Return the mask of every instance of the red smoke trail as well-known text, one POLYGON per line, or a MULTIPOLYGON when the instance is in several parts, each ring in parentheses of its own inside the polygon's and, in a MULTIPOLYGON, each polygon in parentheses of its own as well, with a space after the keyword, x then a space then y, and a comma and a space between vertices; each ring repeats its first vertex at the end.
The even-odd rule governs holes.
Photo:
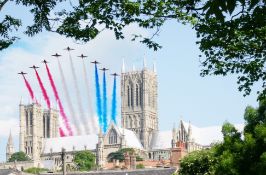
POLYGON ((59 131, 60 137, 65 137, 66 135, 65 136, 64 132, 62 128, 59 128, 59 131))
POLYGON ((31 97, 32 101, 34 101, 38 104, 37 100, 35 99, 33 91, 29 83, 23 74, 24 81, 29 92, 31 97))
POLYGON ((68 119, 64 111, 64 109, 62 105, 61 101, 58 94, 57 89, 53 80, 52 76, 48 67, 46 63, 46 68, 50 83, 52 87, 54 94, 59 106, 59 110, 61 115, 63 118, 64 123, 68 131, 70 136, 74 135, 73 134, 71 127, 70 127, 68 119))
POLYGON ((36 76, 38 80, 40 87, 42 91, 43 96, 46 102, 48 109, 51 109, 49 97, 48 96, 45 88, 44 87, 40 77, 36 69, 35 70, 36 76))

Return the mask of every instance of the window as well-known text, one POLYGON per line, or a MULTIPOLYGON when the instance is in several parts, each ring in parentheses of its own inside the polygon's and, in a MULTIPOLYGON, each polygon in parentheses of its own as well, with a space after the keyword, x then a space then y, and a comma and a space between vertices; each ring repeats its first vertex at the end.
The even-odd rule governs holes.
POLYGON ((136 106, 140 105, 139 104, 139 89, 137 84, 136 86, 136 106))
POLYGON ((50 138, 50 118, 51 117, 47 116, 47 128, 46 126, 47 132, 46 131, 47 134, 47 138, 50 138))
POLYGON ((141 86, 140 87, 140 104, 142 107, 143 103, 143 90, 141 86))
POLYGON ((28 132, 28 126, 29 128, 28 124, 29 118, 27 110, 25 113, 26 117, 26 134, 30 134, 28 132))
POLYGON ((131 105, 133 108, 134 104, 134 97, 133 99, 134 96, 133 85, 131 85, 131 105))
POLYGON ((46 134, 45 133, 46 129, 45 116, 44 114, 43 119, 43 137, 46 138, 46 134))
POLYGON ((109 144, 116 144, 117 142, 117 134, 115 130, 113 128, 110 132, 109 139, 109 144))
POLYGON ((130 106, 130 87, 128 85, 127 89, 128 93, 127 91, 128 99, 128 106, 130 106))

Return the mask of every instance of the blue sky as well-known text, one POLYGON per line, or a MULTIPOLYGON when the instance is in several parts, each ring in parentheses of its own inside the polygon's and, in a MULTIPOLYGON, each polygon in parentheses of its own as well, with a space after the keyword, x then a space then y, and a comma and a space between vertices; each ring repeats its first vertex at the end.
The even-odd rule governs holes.
MULTIPOLYGON (((50 55, 58 52, 64 55, 65 60, 67 55, 63 50, 68 45, 76 49, 73 53, 73 59, 77 55, 84 53, 90 57, 86 62, 89 71, 92 91, 92 96, 95 96, 92 68, 88 61, 96 59, 113 72, 120 72, 123 57, 125 59, 127 70, 132 70, 133 63, 137 69, 141 69, 143 57, 146 57, 149 67, 152 68, 153 61, 156 61, 158 78, 158 101, 160 130, 168 130, 172 128, 174 122, 177 123, 180 118, 187 121, 191 121, 195 125, 201 127, 215 125, 222 125, 225 120, 234 123, 243 123, 243 113, 247 105, 257 106, 255 89, 250 96, 245 97, 238 91, 236 82, 237 80, 235 75, 225 77, 217 76, 200 77, 200 71, 201 69, 198 57, 200 53, 198 47, 195 43, 197 39, 195 32, 189 25, 185 26, 174 21, 170 21, 165 24, 156 40, 164 47, 160 50, 155 52, 136 42, 130 42, 130 36, 134 33, 141 33, 147 36, 152 35, 149 32, 132 25, 125 29, 127 40, 117 41, 111 32, 106 31, 94 40, 86 44, 77 44, 74 40, 63 37, 53 33, 43 32, 31 38, 26 37, 19 33, 21 39, 11 47, 0 53, 0 109, 1 113, 0 118, 0 160, 5 160, 5 147, 10 128, 15 138, 16 148, 18 144, 18 106, 21 96, 28 103, 29 96, 22 80, 16 73, 22 70, 28 72, 28 78, 38 98, 41 99, 41 93, 35 77, 32 71, 27 68, 33 64, 42 66, 39 71, 54 105, 55 102, 46 73, 40 62, 44 58, 50 61, 50 68, 53 74, 58 89, 62 89, 56 62, 50 55)), ((24 8, 13 9, 12 4, 4 8, 3 13, 17 12, 13 15, 25 17, 28 19, 25 23, 29 23, 30 19, 24 8)), ((68 61, 62 61, 63 66, 66 76, 70 78, 70 67, 68 61)), ((75 64, 78 75, 82 75, 81 68, 81 61, 76 59, 75 64)), ((108 95, 111 96, 112 78, 108 77, 108 95)), ((85 88, 82 77, 79 81, 80 89, 84 94, 85 88)), ((69 78, 68 83, 69 88, 73 90, 73 81, 69 78)), ((60 95, 63 99, 63 103, 65 106, 64 94, 60 91, 60 95)), ((86 99, 83 99, 84 108, 87 104, 86 99)), ((120 119, 120 107, 118 110, 120 119)))

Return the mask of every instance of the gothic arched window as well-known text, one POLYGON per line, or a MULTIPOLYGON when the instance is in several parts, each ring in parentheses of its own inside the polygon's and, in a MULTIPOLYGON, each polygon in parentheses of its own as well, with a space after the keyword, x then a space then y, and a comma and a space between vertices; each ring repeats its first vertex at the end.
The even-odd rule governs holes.
POLYGON ((113 128, 110 132, 109 137, 109 144, 116 144, 117 142, 117 134, 115 130, 113 128))
POLYGON ((140 106, 144 105, 143 104, 143 89, 141 85, 140 87, 140 106))
POLYGON ((127 90, 128 102, 128 106, 130 106, 130 87, 128 85, 127 90))
POLYGON ((46 119, 45 121, 46 116, 44 114, 43 119, 43 137, 46 138, 46 119))
POLYGON ((132 128, 133 123, 132 125, 133 121, 132 123, 132 117, 133 116, 129 117, 129 123, 130 121, 129 128, 132 128))
POLYGON ((131 105, 133 108, 134 104, 134 97, 133 84, 131 86, 131 105))
POLYGON ((136 86, 136 106, 140 105, 139 104, 139 88, 137 84, 136 86))

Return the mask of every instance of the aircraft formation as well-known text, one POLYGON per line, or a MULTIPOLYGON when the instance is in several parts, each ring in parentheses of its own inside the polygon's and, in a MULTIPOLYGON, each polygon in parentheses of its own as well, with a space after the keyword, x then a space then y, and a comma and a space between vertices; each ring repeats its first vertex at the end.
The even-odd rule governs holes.
MULTIPOLYGON (((61 137, 68 136, 84 134, 89 134, 96 130, 97 126, 105 132, 107 129, 108 122, 112 122, 116 123, 116 109, 116 105, 117 104, 113 104, 114 101, 116 103, 116 77, 120 75, 116 73, 109 74, 114 77, 112 101, 112 110, 112 115, 110 120, 108 120, 107 111, 108 111, 107 104, 107 90, 106 73, 109 69, 104 67, 100 69, 103 73, 103 78, 102 89, 100 86, 98 71, 98 65, 101 63, 96 60, 89 63, 96 65, 95 66, 95 74, 96 104, 96 108, 98 120, 98 124, 92 119, 93 115, 92 106, 88 84, 88 79, 87 74, 86 67, 83 60, 84 82, 86 83, 86 90, 88 95, 87 97, 90 109, 89 116, 85 116, 82 101, 80 96, 79 89, 77 82, 77 78, 71 56, 70 51, 75 50, 67 46, 64 50, 68 51, 69 55, 70 63, 76 91, 76 98, 78 101, 78 113, 74 112, 72 99, 69 92, 63 70, 59 58, 63 56, 57 53, 50 55, 58 60, 58 65, 61 76, 61 82, 63 86, 63 89, 67 103, 66 103, 69 110, 70 116, 66 113, 53 78, 48 65, 48 61, 44 59, 44 60, 40 62, 45 64, 46 69, 53 92, 55 98, 59 107, 60 118, 62 116, 63 125, 59 127, 59 132, 61 137), (70 127, 74 125, 74 128, 70 127)), ((49 110, 51 107, 50 98, 43 84, 41 77, 38 73, 39 66, 33 65, 28 68, 34 69, 45 102, 49 110)), ((24 79, 25 84, 30 94, 32 101, 38 104, 38 102, 35 97, 34 92, 25 76, 27 73, 23 71, 17 73, 22 76, 24 79)), ((83 54, 82 54, 78 56, 76 56, 84 60, 89 57, 83 54)))

